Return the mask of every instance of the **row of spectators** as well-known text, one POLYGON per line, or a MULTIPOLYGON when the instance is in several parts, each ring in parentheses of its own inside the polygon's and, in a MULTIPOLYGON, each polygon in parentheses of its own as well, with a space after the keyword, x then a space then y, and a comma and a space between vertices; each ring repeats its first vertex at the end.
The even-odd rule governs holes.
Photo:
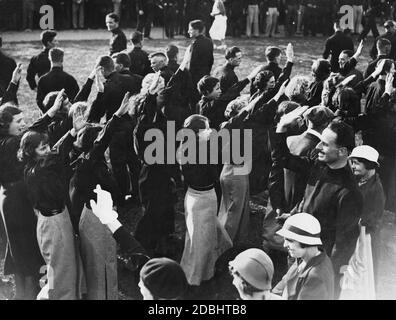
MULTIPOLYGON (((208 32, 213 19, 210 15, 214 0, 151 0, 147 1, 137 0, 64 0, 60 1, 48 0, 0 0, 0 29, 38 29, 40 16, 39 10, 42 5, 52 5, 55 13, 55 29, 65 29, 102 28, 105 14, 114 10, 121 18, 121 27, 134 27, 142 23, 148 25, 157 25, 165 27, 167 36, 171 38, 176 34, 187 36, 187 26, 189 21, 199 19, 203 21, 208 32)), ((375 0, 261 0, 228 0, 224 2, 229 20, 229 35, 237 37, 243 34, 257 36, 261 33, 270 36, 279 32, 279 24, 284 25, 285 35, 293 35, 297 32, 314 36, 318 33, 328 35, 332 34, 332 24, 341 6, 345 4, 354 6, 354 33, 359 33, 371 12, 375 11, 374 17, 386 19, 393 19, 394 13, 395 1, 375 0)), ((144 35, 150 37, 150 31, 144 35)))

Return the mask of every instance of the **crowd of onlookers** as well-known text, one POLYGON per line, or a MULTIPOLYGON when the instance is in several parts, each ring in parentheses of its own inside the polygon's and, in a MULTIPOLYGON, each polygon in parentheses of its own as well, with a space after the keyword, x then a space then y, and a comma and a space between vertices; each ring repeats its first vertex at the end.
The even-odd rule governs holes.
MULTIPOLYGON (((54 8, 55 18, 55 30, 68 29, 103 28, 103 20, 107 12, 114 11, 120 16, 123 27, 136 27, 140 24, 165 27, 167 37, 178 35, 187 36, 188 21, 199 19, 203 21, 208 32, 213 19, 211 12, 214 1, 210 0, 66 0, 0 0, 0 30, 30 30, 39 28, 40 7, 47 4, 54 8)), ((386 0, 228 0, 224 2, 228 18, 228 35, 238 37, 242 35, 255 36, 262 34, 272 36, 279 33, 279 25, 283 25, 285 35, 291 36, 297 33, 314 36, 318 34, 330 35, 332 31, 332 22, 337 15, 341 6, 345 4, 353 6, 353 33, 360 33, 365 24, 371 24, 379 19, 383 21, 394 18, 395 10, 395 1, 386 0)), ((144 36, 150 37, 150 31, 144 36)))

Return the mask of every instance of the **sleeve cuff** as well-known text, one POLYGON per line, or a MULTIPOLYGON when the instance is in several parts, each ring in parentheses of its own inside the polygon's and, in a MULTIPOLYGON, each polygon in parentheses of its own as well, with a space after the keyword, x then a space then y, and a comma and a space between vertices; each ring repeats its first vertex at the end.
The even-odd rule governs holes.
POLYGON ((112 233, 113 235, 122 225, 118 220, 117 218, 116 220, 108 224, 107 225, 107 226, 110 230, 112 233))

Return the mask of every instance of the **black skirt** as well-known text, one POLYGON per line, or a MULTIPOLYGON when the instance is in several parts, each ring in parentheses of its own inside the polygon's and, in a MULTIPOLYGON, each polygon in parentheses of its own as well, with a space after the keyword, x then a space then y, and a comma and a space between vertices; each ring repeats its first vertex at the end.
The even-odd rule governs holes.
POLYGON ((3 185, 0 190, 0 210, 6 231, 7 241, 7 246, 4 267, 4 275, 14 274, 17 273, 26 276, 37 276, 41 266, 46 264, 42 258, 37 241, 36 230, 37 220, 31 205, 27 197, 27 189, 25 183, 21 181, 3 185))

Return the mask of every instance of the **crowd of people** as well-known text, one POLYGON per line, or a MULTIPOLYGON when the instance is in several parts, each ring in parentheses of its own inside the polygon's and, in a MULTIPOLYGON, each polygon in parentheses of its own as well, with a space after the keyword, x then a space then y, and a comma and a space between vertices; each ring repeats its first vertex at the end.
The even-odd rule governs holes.
POLYGON ((34 94, 42 116, 29 126, 17 100, 23 66, 1 53, 0 162, 0 210, 2 215, 1 236, 7 241, 4 274, 15 274, 16 299, 117 299, 117 243, 140 272, 139 286, 144 299, 180 299, 189 287, 198 290, 202 284, 214 278, 218 259, 245 242, 250 232, 250 197, 268 190, 269 200, 265 221, 272 219, 276 226, 266 233, 267 246, 245 250, 228 262, 233 283, 242 299, 325 299, 338 299, 342 291, 343 270, 353 256, 361 227, 371 236, 375 276, 378 281, 379 245, 378 230, 384 210, 396 212, 396 109, 395 62, 391 54, 396 45, 384 36, 375 41, 376 56, 363 73, 359 64, 363 43, 356 48, 342 38, 344 34, 338 22, 334 23, 335 33, 327 42, 323 58, 315 60, 310 74, 299 74, 290 79, 295 62, 293 45, 289 44, 285 51, 287 63, 281 67, 282 50, 274 45, 265 49, 266 62, 251 70, 246 78, 239 79, 235 71, 241 63, 244 51, 237 47, 227 48, 223 65, 213 70, 213 41, 205 35, 205 21, 193 20, 187 24, 192 43, 179 61, 177 47, 171 44, 149 55, 143 49, 144 34, 137 30, 131 35, 132 50, 127 52, 127 38, 119 27, 120 17, 115 13, 109 13, 105 20, 111 35, 109 55, 98 57, 95 66, 82 87, 63 67, 64 53, 57 41, 57 31, 44 31, 41 35, 43 51, 30 59, 26 80, 34 94), (185 190, 184 209, 186 228, 184 248, 180 261, 171 260, 167 250, 175 230, 175 206, 177 188, 185 190), (243 162, 221 157, 225 142, 216 151, 209 142, 218 130, 232 133, 228 146, 244 148, 246 139, 251 140, 252 157, 243 162), (165 157, 154 163, 147 158, 152 142, 146 138, 154 131, 169 137, 169 122, 176 130, 184 129, 192 134, 178 142, 176 138, 157 141, 165 157), (129 201, 141 206, 144 212, 132 235, 118 220, 118 215, 129 201), (47 283, 39 289, 39 278, 45 265, 47 283), (191 141, 200 146, 199 151, 190 155, 191 141), (275 259, 272 253, 279 237, 278 252, 275 259), (174 163, 165 159, 189 159, 174 163), (363 140, 356 146, 358 132, 363 140), (250 86, 249 94, 240 94, 250 86), (275 275, 283 272, 280 280, 275 275))
MULTIPOLYGON (((114 11, 118 16, 122 17, 123 27, 136 27, 143 33, 149 39, 152 25, 162 26, 167 37, 172 38, 176 35, 187 36, 188 22, 192 20, 199 19, 203 21, 208 32, 215 17, 211 13, 214 0, 65 0, 61 1, 45 0, 1 0, 0 5, 0 29, 13 29, 26 30, 39 29, 40 7, 44 5, 50 5, 54 8, 56 29, 68 29, 101 28, 103 24, 103 17, 110 11, 114 11)), ((297 33, 314 36, 318 33, 326 35, 330 35, 332 31, 332 22, 337 16, 342 5, 349 5, 353 7, 353 27, 350 31, 356 34, 362 32, 364 28, 372 29, 375 34, 377 19, 389 20, 394 18, 395 12, 395 1, 387 0, 242 0, 224 0, 224 15, 228 17, 228 34, 235 37, 243 35, 256 37, 260 34, 264 34, 270 37, 279 33, 279 24, 284 25, 285 34, 290 37, 297 33)))

